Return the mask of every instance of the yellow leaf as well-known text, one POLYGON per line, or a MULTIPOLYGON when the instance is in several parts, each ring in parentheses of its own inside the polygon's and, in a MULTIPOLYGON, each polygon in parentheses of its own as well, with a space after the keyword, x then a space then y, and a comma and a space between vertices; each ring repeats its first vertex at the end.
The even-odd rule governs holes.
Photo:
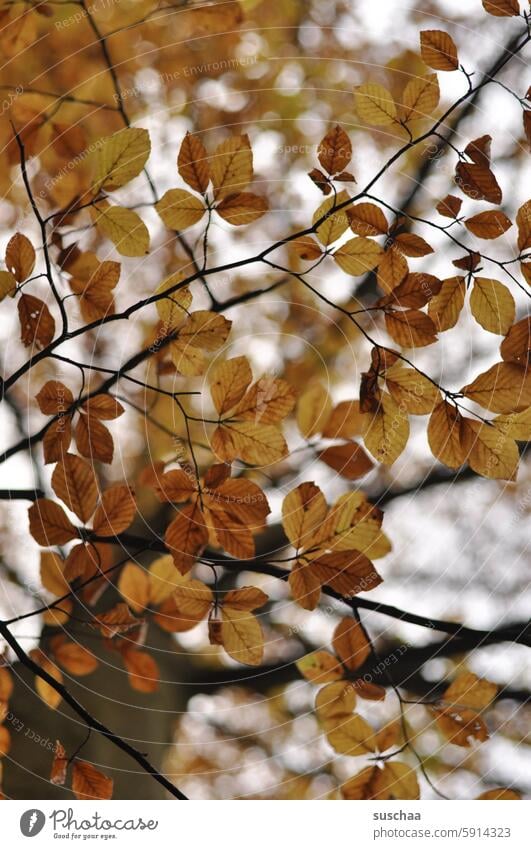
POLYGON ((441 402, 441 395, 437 387, 415 369, 407 368, 400 363, 396 363, 388 369, 385 374, 386 385, 391 395, 399 406, 403 404, 408 414, 423 415, 431 413, 436 405, 441 402))
POLYGON ((409 423, 407 414, 388 393, 382 392, 378 409, 373 413, 364 413, 364 424, 363 437, 365 445, 378 462, 388 465, 392 465, 404 450, 409 438, 409 423))
POLYGON ((223 605, 232 609, 248 611, 252 611, 266 604, 269 598, 261 589, 253 586, 245 586, 237 589, 231 590, 225 594, 223 601, 223 605))
POLYGON ((374 752, 376 748, 373 730, 369 724, 362 717, 357 714, 353 714, 345 720, 341 716, 337 721, 336 727, 327 727, 327 740, 337 753, 350 756, 359 756, 374 752))
MULTIPOLYGON (((38 675, 35 676, 35 687, 36 691, 42 700, 47 704, 50 709, 55 710, 59 705, 62 699, 62 695, 48 682, 38 675)), ((61 670, 39 649, 35 649, 30 652, 31 659, 46 673, 59 684, 63 684, 63 676, 61 670)))
POLYGON ((306 548, 313 533, 322 523, 327 513, 327 506, 325 498, 321 491, 314 483, 303 483, 286 495, 283 501, 282 510, 282 524, 288 538, 296 549, 306 548))
POLYGON ((12 298, 16 296, 16 278, 9 272, 4 270, 0 270, 0 301, 1 301, 8 296, 12 298))
POLYGON ((182 189, 169 189, 155 206, 158 213, 164 224, 170 229, 178 231, 184 230, 200 221, 206 210, 203 202, 198 198, 187 191, 182 189))
POLYGON ((207 190, 210 179, 210 173, 206 149, 198 136, 187 132, 182 142, 179 152, 177 161, 179 174, 188 185, 196 191, 203 194, 207 190))
POLYGON ((142 171, 150 154, 151 146, 148 130, 128 127, 123 129, 104 139, 97 149, 95 156, 95 172, 94 191, 98 192, 101 188, 107 191, 113 191, 125 185, 142 171))
POLYGON ((334 259, 339 266, 344 272, 353 276, 359 276, 367 273, 376 267, 383 252, 382 247, 372 240, 364 237, 356 237, 341 245, 334 254, 334 259))
POLYGON ((518 441, 527 441, 531 439, 531 407, 520 412, 497 416, 492 422, 492 425, 498 429, 507 436, 518 441))
POLYGON ((255 666, 261 663, 264 649, 262 629, 256 617, 250 612, 224 605, 222 609, 221 636, 223 646, 226 652, 234 659, 241 663, 255 666))
POLYGON ((262 424, 271 424, 278 423, 289 414, 295 405, 296 397, 295 390, 285 381, 281 379, 264 375, 255 382, 237 404, 232 413, 231 417, 251 421, 262 424))
MULTIPOLYGON (((164 298, 156 301, 156 306, 159 317, 165 326, 165 330, 168 334, 180 325, 187 317, 189 308, 192 302, 192 295, 188 287, 182 287, 174 290, 164 298)), ((163 280, 154 292, 158 295, 172 289, 184 279, 184 274, 181 272, 176 272, 163 280)))
POLYGON ((443 280, 440 291, 430 300, 428 307, 428 314, 433 321, 438 332, 450 329, 456 325, 465 300, 466 290, 465 278, 461 276, 457 276, 443 280))
POLYGON ((521 800, 521 795, 517 792, 508 788, 496 788, 485 792, 476 797, 477 800, 501 800, 505 801, 514 800, 521 800))
POLYGON ((64 575, 64 563, 61 557, 57 554, 53 552, 41 552, 40 559, 40 579, 44 588, 56 596, 60 597, 70 592, 70 587, 64 575))
POLYGON ((20 233, 16 233, 9 241, 6 249, 5 256, 6 266, 19 284, 30 277, 34 268, 36 256, 34 248, 30 240, 24 235, 20 233))
POLYGON ((423 60, 428 66, 441 71, 451 71, 455 70, 459 67, 459 63, 456 45, 450 36, 446 32, 438 30, 426 30, 420 32, 421 55, 423 60))
POLYGON ((403 255, 393 246, 390 249, 386 250, 378 265, 377 279, 380 287, 387 293, 391 293, 402 281, 407 276, 409 269, 407 261, 403 255))
POLYGON ((281 432, 276 426, 257 424, 253 422, 242 421, 244 422, 226 423, 216 429, 213 435, 211 445, 214 453, 218 459, 230 463, 237 457, 249 464, 260 466, 277 462, 287 455, 287 445, 281 432))
POLYGON ((146 255, 149 251, 150 238, 147 228, 137 213, 124 207, 110 205, 99 202, 94 209, 93 216, 94 223, 97 229, 114 244, 119 253, 124 256, 137 257, 146 255))
POLYGON ((514 321, 515 315, 515 304, 513 296, 505 285, 494 279, 475 277, 470 300, 470 305, 473 316, 484 329, 497 334, 506 335, 514 321))
POLYGON ((90 464, 73 454, 66 454, 62 461, 57 464, 52 476, 51 483, 54 492, 81 521, 86 522, 92 515, 96 507, 98 496, 98 489, 95 474, 90 464))
POLYGON ((420 790, 415 771, 411 767, 404 763, 392 760, 388 760, 384 766, 384 780, 386 789, 391 797, 395 799, 406 800, 420 799, 420 790))
POLYGON ((328 684, 319 690, 316 696, 315 704, 316 712, 320 720, 325 726, 329 720, 335 721, 337 717, 347 718, 352 713, 356 703, 356 694, 351 682, 343 681, 337 681, 328 684))
POLYGON ((395 104, 392 96, 390 92, 380 84, 370 82, 360 86, 355 89, 355 99, 357 112, 361 120, 369 124, 377 126, 382 126, 391 124, 397 119, 397 113, 395 104))
POLYGON ((150 580, 147 572, 139 565, 131 562, 126 564, 121 570, 118 582, 118 589, 127 604, 135 613, 139 613, 147 606, 150 595, 150 580))
POLYGON ((322 431, 330 415, 332 407, 332 401, 326 389, 319 383, 315 383, 300 396, 297 406, 297 423, 300 431, 305 438, 310 437, 322 431))
POLYGON ((468 418, 463 418, 461 425, 461 441, 465 450, 467 462, 475 472, 489 478, 507 480, 515 480, 519 461, 519 452, 515 441, 502 433, 496 428, 468 418))
POLYGON ((440 95, 438 80, 436 74, 430 74, 424 77, 417 77, 409 81, 406 86, 402 95, 401 102, 401 118, 405 122, 431 117, 432 113, 437 106, 439 101, 440 95))
POLYGON ((316 234, 321 244, 327 246, 334 242, 348 229, 349 223, 345 209, 334 211, 337 207, 344 203, 350 198, 346 191, 342 191, 337 196, 332 196, 328 198, 317 208, 312 217, 312 225, 314 225, 326 215, 326 219, 317 227, 316 234))
POLYGON ((337 660, 331 653, 324 651, 319 651, 306 655, 295 663, 300 673, 310 682, 316 684, 321 684, 336 681, 342 678, 343 672, 342 668, 337 660))
POLYGON ((177 585, 183 582, 183 577, 180 572, 176 569, 171 555, 163 555, 155 560, 150 566, 148 571, 149 591, 149 602, 153 605, 159 605, 173 593, 177 585))
POLYGON ((520 412, 531 405, 531 373, 523 366, 510 362, 501 362, 495 364, 485 372, 481 373, 473 382, 463 387, 461 391, 469 398, 490 411, 500 413, 520 412))
POLYGON ((227 413, 241 400, 252 381, 252 374, 248 359, 242 356, 222 362, 213 368, 210 386, 210 390, 215 407, 220 416, 227 413))
POLYGON ((253 157, 248 136, 243 135, 230 138, 221 143, 215 150, 210 161, 210 172, 216 198, 221 199, 233 193, 242 191, 251 181, 253 174, 253 157))
POLYGON ((477 710, 481 710, 487 707, 494 699, 498 691, 498 686, 486 679, 480 678, 473 673, 469 672, 464 672, 459 675, 445 691, 442 698, 447 703, 451 706, 465 707, 477 710))

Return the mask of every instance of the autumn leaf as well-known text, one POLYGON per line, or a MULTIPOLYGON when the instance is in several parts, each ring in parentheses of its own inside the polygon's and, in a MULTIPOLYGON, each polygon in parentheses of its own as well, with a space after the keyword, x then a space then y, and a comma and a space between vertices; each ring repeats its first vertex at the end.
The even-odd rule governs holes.
POLYGON ((391 124, 397 119, 397 110, 392 96, 389 91, 379 84, 370 82, 359 86, 355 90, 355 95, 356 109, 360 119, 368 124, 376 126, 383 126, 391 124))
POLYGON ((450 36, 446 32, 438 30, 425 30, 420 32, 421 55, 424 62, 429 66, 436 70, 445 71, 452 71, 457 69, 459 65, 457 50, 455 43, 450 36))
POLYGON ((30 240, 23 233, 16 233, 9 241, 6 248, 5 255, 6 266, 17 282, 21 283, 31 276, 35 265, 36 257, 35 250, 30 240))
POLYGON ((252 179, 253 173, 253 157, 248 135, 243 135, 230 138, 220 144, 214 151, 210 159, 210 173, 216 199, 222 199, 233 193, 243 191, 252 179))
POLYGON ((75 455, 66 454, 61 462, 57 464, 53 473, 51 483, 55 493, 71 511, 75 513, 82 522, 87 522, 94 512, 98 498, 98 490, 96 478, 91 465, 75 455))
POLYGON ((137 213, 124 207, 112 206, 107 203, 98 202, 93 211, 93 218, 96 228, 113 243, 120 254, 129 257, 136 257, 143 256, 148 253, 150 240, 149 233, 145 224, 137 213))
POLYGON ((41 299, 29 294, 23 294, 18 300, 17 305, 20 327, 20 335, 23 345, 27 347, 35 347, 38 351, 46 348, 54 338, 55 332, 55 321, 48 307, 41 299))
POLYGON ((95 176, 94 191, 97 192, 102 189, 109 191, 113 191, 123 186, 139 174, 144 167, 150 154, 151 147, 148 130, 128 127, 103 140, 95 153, 95 176))
POLYGON ((163 222, 168 228, 179 231, 184 230, 200 221, 206 211, 206 209, 202 201, 190 193, 185 190, 179 189, 170 189, 165 193, 161 199, 156 205, 156 209, 163 222))
POLYGON ((54 502, 48 499, 37 499, 29 509, 30 533, 39 544, 46 547, 64 544, 77 536, 77 531, 70 521, 62 508, 54 502))
POLYGON ((136 502, 134 492, 130 487, 123 485, 115 485, 106 490, 101 497, 101 501, 94 514, 93 525, 94 533, 100 536, 114 536, 126 530, 132 522, 136 511, 136 502))
POLYGON ((208 187, 210 180, 210 172, 207 153, 205 148, 198 136, 187 132, 181 144, 177 161, 179 174, 183 179, 191 188, 200 193, 205 193, 208 187))
POLYGON ((345 131, 337 124, 324 137, 319 145, 317 153, 321 165, 329 175, 334 175, 343 171, 349 165, 352 155, 352 146, 349 138, 345 131))
POLYGON ((72 784, 72 789, 76 798, 80 800, 89 799, 108 799, 112 798, 113 788, 113 779, 107 776, 96 768, 92 764, 82 760, 76 760, 73 767, 72 784))
POLYGON ((370 655, 371 649, 364 632, 359 622, 351 618, 343 618, 336 627, 332 641, 332 645, 335 652, 342 662, 345 667, 350 670, 355 670, 362 665, 370 655))
POLYGON ((148 573, 139 565, 131 562, 126 564, 121 570, 118 582, 118 589, 124 600, 134 613, 139 613, 147 606, 150 596, 150 579, 148 573))
POLYGON ((494 279, 475 277, 470 299, 470 308, 475 319, 484 329, 497 334, 505 335, 514 321, 515 315, 515 304, 514 299, 509 290, 505 285, 494 279))

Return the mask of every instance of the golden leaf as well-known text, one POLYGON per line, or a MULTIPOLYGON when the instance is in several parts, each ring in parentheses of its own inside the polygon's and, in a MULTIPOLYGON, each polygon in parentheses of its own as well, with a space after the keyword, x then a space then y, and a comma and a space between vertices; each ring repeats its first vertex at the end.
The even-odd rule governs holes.
POLYGON ((341 792, 343 797, 348 800, 387 800, 389 795, 383 769, 377 766, 370 766, 365 768, 341 785, 341 792))
POLYGON ((494 699, 498 691, 498 686, 486 679, 480 678, 473 673, 469 672, 464 672, 459 674, 445 691, 442 698, 449 706, 458 707, 465 707, 477 710, 481 710, 487 707, 494 699))
POLYGON ((515 315, 515 304, 513 296, 505 285, 494 279, 475 277, 470 300, 470 305, 473 316, 484 329, 497 334, 506 335, 514 321, 515 315))
POLYGON ((41 552, 40 559, 40 579, 44 588, 56 596, 60 597, 70 592, 70 587, 64 573, 64 563, 61 557, 54 552, 41 552))
POLYGON ((215 407, 220 416, 229 412, 243 397, 252 380, 252 372, 247 357, 241 356, 221 362, 213 368, 210 386, 210 390, 215 407))
POLYGON ((409 423, 407 414, 396 402, 390 394, 382 392, 380 402, 377 409, 374 413, 365 413, 363 435, 365 445, 378 462, 388 465, 392 465, 406 447, 409 436, 409 423))
POLYGON ((68 673, 78 676, 82 676, 89 675, 97 669, 98 665, 98 661, 94 654, 87 648, 79 644, 67 640, 60 636, 52 645, 53 653, 56 660, 68 673))
POLYGON ((127 127, 106 138, 99 146, 95 154, 95 170, 94 191, 98 192, 101 188, 107 191, 113 191, 125 185, 142 171, 150 155, 151 145, 148 131, 144 129, 127 127))
POLYGON ((414 769, 404 763, 393 760, 387 760, 384 766, 384 780, 385 787, 390 796, 395 799, 406 800, 420 799, 420 790, 416 774, 414 769))
POLYGON ((465 278, 461 276, 456 276, 442 281, 441 289, 430 301, 428 307, 428 315, 434 322, 437 332, 440 332, 454 327, 457 322, 465 301, 466 289, 465 278))
POLYGON ((326 389, 319 383, 313 383, 300 397, 297 406, 297 424, 302 435, 307 438, 321 432, 330 415, 332 407, 332 401, 326 389))
POLYGON ((93 211, 93 218, 96 228, 113 243, 121 255, 131 257, 138 257, 146 255, 149 251, 149 233, 146 226, 136 212, 119 206, 111 206, 106 203, 98 202, 93 211))
POLYGON ((312 218, 312 225, 316 225, 325 215, 325 220, 317 227, 316 234, 322 245, 327 246, 336 241, 348 228, 349 224, 345 209, 335 210, 349 199, 349 195, 345 190, 338 194, 327 198, 315 211, 312 218))
POLYGON ((255 666, 261 664, 264 648, 262 629, 256 617, 248 611, 224 605, 221 614, 221 638, 224 649, 232 658, 243 664, 255 666))
POLYGON ((184 230, 200 221, 206 210, 204 203, 199 199, 186 190, 180 189, 169 189, 155 206, 158 213, 164 224, 170 229, 178 231, 184 230))
POLYGON ((439 101, 440 95, 438 80, 436 74, 430 74, 423 77, 417 77, 409 81, 406 86, 402 95, 401 102, 401 117, 404 122, 430 117, 432 113, 437 106, 439 101))
POLYGON ((307 547, 313 533, 321 524, 326 516, 328 507, 321 491, 314 483, 303 483, 286 495, 283 501, 282 510, 282 524, 288 538, 293 546, 298 549, 307 547))
POLYGON ((339 247, 333 255, 335 261, 344 272, 353 276, 359 276, 365 274, 373 269, 377 266, 384 249, 373 240, 363 237, 357 237, 348 241, 339 247))
POLYGON ((127 604, 135 613, 139 613, 147 606, 150 595, 150 580, 148 574, 142 567, 135 563, 131 562, 125 565, 121 570, 118 582, 118 589, 127 604))
POLYGON ((361 120, 369 124, 377 126, 382 126, 391 124, 397 119, 397 113, 395 104, 392 96, 390 92, 380 84, 370 82, 359 86, 355 90, 355 99, 357 112, 361 120))
POLYGON ((336 681, 342 678, 343 672, 342 668, 337 660, 331 653, 324 651, 317 651, 303 657, 295 663, 300 673, 309 681, 314 684, 323 684, 336 681))
POLYGON ((462 388, 463 394, 486 409, 498 413, 506 413, 522 411, 531 405, 531 373, 524 367, 514 362, 499 362, 481 374, 471 383, 462 388))
POLYGON ((423 415, 431 413, 436 405, 440 403, 441 397, 439 389, 426 377, 414 369, 404 367, 401 363, 396 363, 387 370, 385 375, 386 385, 391 395, 399 406, 403 404, 408 414, 423 415))
POLYGON ((461 439, 466 455, 467 462, 475 472, 489 478, 507 480, 515 480, 519 461, 519 452, 515 441, 495 428, 478 421, 463 417, 461 424, 461 439))
POLYGON ((326 685, 319 690, 316 696, 315 705, 316 712, 321 722, 326 726, 327 722, 331 720, 335 723, 337 717, 347 718, 352 713, 356 703, 356 695, 351 682, 343 681, 336 681, 326 685))
POLYGON ((350 756, 355 756, 366 755, 375 751, 376 747, 373 730, 369 724, 359 714, 353 714, 345 720, 341 717, 337 719, 335 726, 329 725, 327 728, 327 740, 337 753, 350 756))

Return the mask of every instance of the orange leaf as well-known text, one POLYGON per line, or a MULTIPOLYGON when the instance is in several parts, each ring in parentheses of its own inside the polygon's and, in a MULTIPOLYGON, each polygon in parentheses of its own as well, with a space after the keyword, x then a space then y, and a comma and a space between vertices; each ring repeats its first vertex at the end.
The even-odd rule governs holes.
POLYGON ((80 760, 76 760, 73 768, 72 789, 77 799, 111 799, 113 791, 113 779, 98 770, 91 764, 85 761, 80 760))

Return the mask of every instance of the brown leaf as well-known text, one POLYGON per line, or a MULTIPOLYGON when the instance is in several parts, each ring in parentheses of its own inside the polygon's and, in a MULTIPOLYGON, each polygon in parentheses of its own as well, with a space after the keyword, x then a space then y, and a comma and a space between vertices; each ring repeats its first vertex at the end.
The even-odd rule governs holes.
POLYGON ((36 256, 33 246, 29 239, 24 235, 20 233, 16 233, 9 241, 5 253, 5 259, 7 267, 19 284, 30 277, 34 268, 36 256))
POLYGON ((462 206, 462 200, 455 196, 449 194, 436 205, 436 209, 439 214, 445 217, 456 219, 462 206))
POLYGON ((358 621, 350 617, 347 617, 342 619, 335 628, 332 643, 334 650, 346 668, 353 671, 359 668, 367 659, 371 652, 371 646, 367 639, 363 629, 358 621))
POLYGON ((480 213, 464 221, 464 223, 467 229, 477 237, 483 239, 495 239, 507 231, 512 225, 510 219, 500 210, 493 210, 480 213))
POLYGON ((66 454, 62 460, 56 466, 52 475, 51 484, 55 493, 82 522, 87 522, 95 510, 98 497, 98 487, 94 472, 90 464, 73 454, 66 454))
POLYGON ((337 174, 345 169, 350 162, 352 155, 352 146, 349 138, 345 131, 337 124, 325 136, 321 141, 318 148, 318 157, 321 165, 326 172, 330 175, 337 174))
POLYGON ((114 485, 103 493, 100 504, 95 513, 93 523, 93 531, 100 536, 114 536, 126 530, 132 522, 136 511, 136 501, 134 491, 127 485, 114 485))
POLYGON ((319 453, 319 459, 324 462, 342 476, 348 480, 354 480, 365 475, 372 469, 374 464, 359 444, 355 442, 345 442, 325 449, 319 453))
POLYGON ((111 799, 113 791, 113 779, 101 772, 88 762, 77 759, 73 766, 72 789, 77 799, 111 799))
POLYGON ((22 294, 18 300, 17 306, 19 317, 22 343, 27 347, 34 347, 41 350, 49 345, 53 339, 55 332, 55 321, 44 301, 32 295, 22 294))
POLYGON ((182 142, 179 152, 177 162, 179 174, 188 185, 196 191, 203 194, 207 190, 210 179, 210 175, 207 152, 203 144, 197 135, 187 132, 182 142))
POLYGON ((423 61, 429 66, 436 70, 445 71, 452 71, 458 69, 459 63, 456 45, 450 36, 446 32, 438 30, 426 30, 420 32, 421 53, 423 61))
POLYGON ((80 415, 75 428, 75 438, 77 447, 81 455, 93 461, 99 460, 104 463, 111 463, 113 458, 114 450, 114 445, 112 436, 108 429, 98 419, 92 416, 80 415))
POLYGON ((77 536, 77 531, 68 518, 61 506, 48 499, 37 499, 29 509, 30 533, 39 544, 46 547, 64 544, 77 536))

